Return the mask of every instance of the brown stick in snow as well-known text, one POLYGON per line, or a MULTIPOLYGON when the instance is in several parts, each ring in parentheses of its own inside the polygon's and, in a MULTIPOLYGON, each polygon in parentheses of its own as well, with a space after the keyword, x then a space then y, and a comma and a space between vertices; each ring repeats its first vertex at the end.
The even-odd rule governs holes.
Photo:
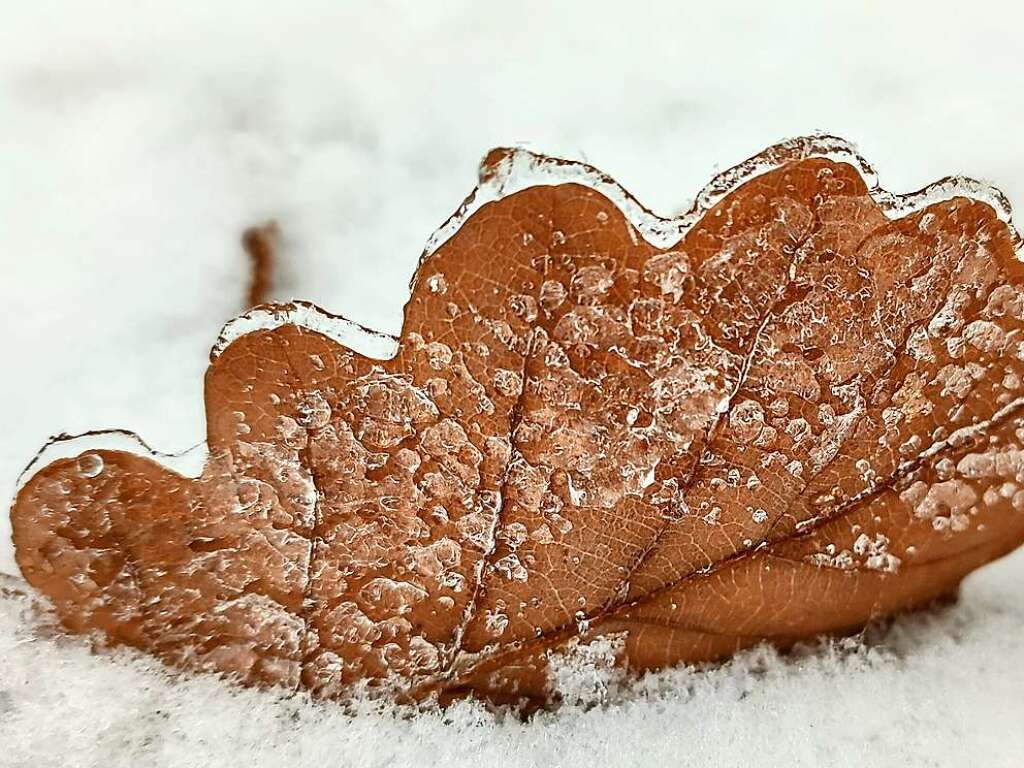
POLYGON ((262 225, 251 227, 245 230, 242 236, 242 244, 251 261, 252 270, 250 286, 247 297, 247 308, 266 302, 272 288, 274 264, 281 231, 276 222, 272 220, 262 225))

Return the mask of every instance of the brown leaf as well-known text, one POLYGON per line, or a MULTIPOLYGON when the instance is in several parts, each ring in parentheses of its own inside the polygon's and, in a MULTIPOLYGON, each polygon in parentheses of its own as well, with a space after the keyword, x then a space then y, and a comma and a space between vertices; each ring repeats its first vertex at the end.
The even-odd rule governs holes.
POLYGON ((206 385, 208 455, 200 475, 189 479, 144 450, 83 449, 81 441, 57 442, 19 492, 12 514, 18 561, 26 578, 53 601, 66 627, 148 650, 175 665, 237 674, 245 682, 302 686, 324 696, 342 695, 360 680, 404 698, 474 693, 498 700, 549 700, 558 670, 584 659, 641 670, 720 658, 764 640, 783 646, 822 633, 843 633, 953 592, 966 573, 1016 547, 1024 537, 1024 465, 1022 419, 1024 273, 1000 198, 972 183, 950 180, 903 199, 869 186, 872 172, 838 140, 815 137, 780 145, 717 178, 686 217, 660 221, 593 169, 513 151, 492 152, 482 169, 482 186, 437 238, 414 278, 400 341, 374 335, 303 303, 259 308, 230 324, 212 354, 206 385))

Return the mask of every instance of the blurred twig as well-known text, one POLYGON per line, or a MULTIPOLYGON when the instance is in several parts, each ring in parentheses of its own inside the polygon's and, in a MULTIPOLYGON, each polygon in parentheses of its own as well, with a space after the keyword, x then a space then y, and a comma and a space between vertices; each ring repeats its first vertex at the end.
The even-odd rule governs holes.
POLYGON ((245 230, 242 236, 242 244, 251 261, 251 280, 247 297, 247 308, 266 302, 272 288, 274 267, 280 236, 280 230, 276 221, 271 220, 262 225, 251 227, 245 230))

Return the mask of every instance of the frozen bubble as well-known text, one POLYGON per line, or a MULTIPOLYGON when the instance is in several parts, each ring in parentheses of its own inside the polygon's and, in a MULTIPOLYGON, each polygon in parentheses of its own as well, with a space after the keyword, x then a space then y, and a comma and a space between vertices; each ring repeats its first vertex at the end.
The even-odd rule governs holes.
POLYGON ((77 464, 79 472, 84 476, 90 478, 98 476, 104 470, 104 461, 98 454, 92 453, 88 453, 79 457, 77 464))
POLYGON ((410 638, 408 651, 410 660, 415 667, 421 670, 436 670, 440 665, 440 654, 436 646, 420 636, 410 638))
POLYGON ((548 312, 552 311, 565 301, 567 294, 565 286, 560 282, 556 280, 547 280, 542 284, 539 297, 541 306, 548 312))
POLYGON ((515 581, 524 582, 528 580, 528 571, 515 554, 510 554, 497 560, 494 564, 494 568, 510 581, 515 581))
POLYGON ((241 508, 246 509, 252 507, 259 501, 260 495, 260 487, 258 482, 254 480, 242 480, 237 487, 237 495, 241 508))
POLYGON ((360 591, 360 597, 370 606, 390 614, 404 614, 410 611, 415 603, 419 602, 427 597, 427 592, 417 585, 407 582, 401 582, 383 577, 378 577, 367 583, 360 591))
POLYGON ((329 423, 332 413, 331 407, 321 392, 313 391, 308 393, 298 406, 299 416, 296 421, 305 427, 318 429, 324 427, 329 423))
POLYGON ((443 274, 438 273, 430 276, 427 280, 427 287, 432 293, 444 295, 447 292, 448 286, 447 282, 443 274))
POLYGON ((644 279, 653 285, 657 286, 663 295, 671 296, 673 303, 677 303, 685 292, 690 270, 688 258, 686 254, 680 251, 672 251, 652 257, 648 260, 644 268, 644 279))
POLYGON ((547 524, 541 524, 539 527, 530 533, 530 538, 540 544, 549 544, 553 542, 554 538, 547 524))
POLYGON ((447 367, 451 362, 453 354, 450 347, 440 342, 432 342, 425 347, 429 365, 435 370, 441 370, 447 367))
POLYGON ((521 392, 522 386, 522 378, 519 373, 505 369, 498 369, 495 373, 494 384, 500 393, 508 397, 512 397, 516 396, 521 392))
POLYGON ((485 624, 489 634, 494 637, 500 637, 505 631, 509 622, 508 616, 498 611, 492 611, 488 610, 485 614, 485 624))
POLYGON ((601 265, 581 267, 572 278, 572 288, 581 303, 596 303, 614 286, 614 279, 610 271, 601 265))
POLYGON ((944 457, 935 464, 935 472, 939 479, 943 481, 951 479, 955 475, 956 468, 952 460, 948 457, 944 457))
POLYGON ((577 611, 574 616, 574 619, 576 624, 577 630, 580 634, 584 634, 589 630, 590 622, 584 611, 577 611))
POLYGON ((525 322, 529 323, 536 319, 538 311, 537 302, 532 296, 525 294, 514 294, 508 300, 508 305, 513 314, 525 322))

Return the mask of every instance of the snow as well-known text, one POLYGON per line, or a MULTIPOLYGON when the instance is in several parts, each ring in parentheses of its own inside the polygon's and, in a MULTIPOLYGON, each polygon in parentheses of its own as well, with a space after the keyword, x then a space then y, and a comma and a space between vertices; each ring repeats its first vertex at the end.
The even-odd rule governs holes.
POLYGON ((1004 560, 971 582, 957 606, 901 620, 884 638, 884 646, 836 642, 784 661, 763 649, 711 670, 679 670, 652 676, 623 691, 620 678, 566 673, 579 688, 582 704, 539 716, 529 723, 496 717, 477 705, 462 703, 446 711, 416 714, 364 704, 351 713, 334 704, 313 704, 303 697, 234 689, 209 676, 174 680, 145 657, 122 652, 117 659, 90 654, 82 641, 50 638, 25 615, 25 601, 0 600, 0 740, 4 765, 159 766, 419 766, 760 766, 1018 766, 1024 751, 1024 729, 1020 728, 1020 695, 1024 687, 1024 601, 1020 600, 1019 565, 1004 560), (602 693, 613 703, 587 708, 602 693))
MULTIPOLYGON (((127 426, 160 451, 181 452, 202 440, 202 376, 222 325, 241 310, 247 266, 237 239, 244 227, 274 217, 283 227, 285 255, 274 298, 303 298, 386 334, 397 334, 410 278, 427 240, 473 188, 478 160, 492 147, 518 145, 595 164, 662 217, 684 212, 712 176, 781 139, 821 129, 853 139, 889 191, 906 193, 952 173, 993 181, 1019 208, 1024 200, 1024 152, 1014 131, 1024 116, 1018 37, 1024 12, 1004 2, 871 4, 796 3, 616 4, 521 2, 511 7, 467 2, 304 3, 300 10, 270 3, 8 2, 0 35, 0 285, 7 289, 0 327, 8 363, 1 378, 0 492, 9 498, 21 470, 51 434, 127 426)), ((879 648, 822 651, 785 662, 758 653, 709 672, 668 672, 629 692, 610 681, 612 705, 562 711, 525 725, 464 705, 443 715, 365 712, 353 718, 337 707, 227 688, 213 679, 174 680, 142 658, 89 655, 83 644, 41 634, 16 600, 0 600, 0 740, 3 764, 291 765, 562 764, 1014 765, 1024 756, 1024 640, 1024 555, 1019 553, 971 578, 958 607, 901 621, 879 648)), ((0 571, 15 573, 6 516, 0 523, 0 571)))

